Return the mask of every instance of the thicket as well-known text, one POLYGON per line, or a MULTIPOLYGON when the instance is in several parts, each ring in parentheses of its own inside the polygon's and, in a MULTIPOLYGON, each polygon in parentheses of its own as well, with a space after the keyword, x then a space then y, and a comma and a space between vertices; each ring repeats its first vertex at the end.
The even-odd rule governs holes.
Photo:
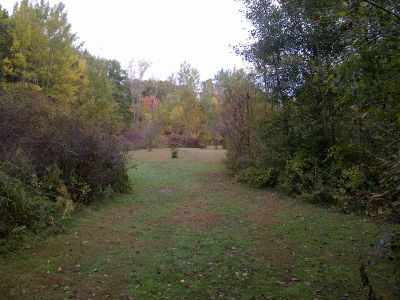
POLYGON ((253 43, 238 47, 238 51, 249 61, 253 63, 255 78, 251 79, 258 88, 243 88, 243 82, 248 81, 244 75, 237 77, 238 73, 228 74, 231 83, 223 83, 223 116, 229 164, 235 171, 239 180, 261 187, 272 186, 283 192, 301 196, 308 201, 334 205, 346 211, 359 211, 369 215, 390 217, 400 221, 400 56, 400 6, 394 1, 374 1, 375 5, 365 1, 275 1, 253 0, 244 2, 246 14, 255 29, 251 31, 253 43), (266 109, 253 109, 263 101, 266 109))
MULTIPOLYGON (((2 176, 1 204, 2 210, 1 217, 5 224, 9 224, 1 231, 0 236, 6 236, 12 228, 11 224, 29 226, 29 220, 35 223, 39 212, 43 212, 42 207, 49 207, 50 202, 60 212, 64 212, 71 208, 72 203, 88 204, 108 196, 114 192, 122 192, 127 186, 127 178, 122 151, 122 143, 114 136, 101 131, 101 126, 88 121, 71 112, 66 111, 54 105, 52 100, 40 93, 29 88, 17 88, 0 94, 0 169, 2 176)), ((49 213, 48 217, 52 216, 51 211, 46 209, 49 213)))
POLYGON ((56 213, 55 209, 51 202, 45 196, 32 193, 29 187, 16 178, 11 177, 0 171, 0 238, 8 237, 10 233, 27 229, 33 232, 36 232, 42 230, 48 226, 54 224, 56 213))
POLYGON ((0 239, 26 231, 37 233, 54 226, 71 213, 77 204, 88 204, 108 197, 127 188, 128 179, 123 155, 124 145, 117 136, 129 121, 129 110, 131 98, 127 74, 117 61, 96 58, 76 45, 77 37, 72 31, 62 4, 51 6, 46 1, 34 2, 24 0, 17 4, 11 16, 0 7, 0 239))

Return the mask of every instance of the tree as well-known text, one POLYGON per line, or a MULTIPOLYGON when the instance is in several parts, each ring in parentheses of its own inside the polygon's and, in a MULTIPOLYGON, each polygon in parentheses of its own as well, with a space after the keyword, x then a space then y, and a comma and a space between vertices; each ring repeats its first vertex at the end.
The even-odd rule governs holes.
POLYGON ((216 92, 216 88, 212 80, 210 79, 202 83, 202 87, 199 100, 203 115, 202 122, 202 133, 207 141, 218 145, 221 141, 222 135, 222 131, 220 119, 221 106, 220 99, 217 98, 216 92))
POLYGON ((152 95, 150 96, 146 96, 142 98, 142 111, 143 119, 146 121, 154 121, 155 115, 155 113, 160 104, 160 102, 157 98, 157 97, 152 95))
POLYGON ((109 77, 109 64, 107 60, 94 57, 86 51, 82 53, 82 55, 86 68, 87 77, 84 84, 82 84, 79 94, 78 100, 75 107, 83 114, 92 119, 96 119, 109 124, 114 123, 116 119, 117 102, 114 100, 115 84, 109 77))
POLYGON ((252 155, 258 147, 258 143, 256 138, 257 132, 257 123, 260 117, 264 117, 267 109, 266 103, 264 99, 265 96, 260 89, 256 87, 251 76, 247 74, 242 70, 236 70, 232 71, 220 71, 216 76, 216 83, 217 87, 220 91, 221 103, 221 122, 225 139, 231 158, 244 160, 245 159, 250 159, 252 155))
POLYGON ((180 66, 180 70, 177 75, 177 81, 180 86, 184 86, 192 90, 197 94, 199 92, 200 86, 200 76, 198 70, 192 67, 189 63, 185 61, 180 66))
POLYGON ((111 81, 113 85, 113 91, 112 96, 114 101, 117 105, 118 114, 125 124, 131 123, 131 116, 130 109, 132 102, 129 80, 128 78, 127 71, 123 70, 119 62, 115 60, 107 60, 108 76, 111 81))
MULTIPOLYGON (((271 109, 257 124, 255 137, 246 140, 259 142, 260 146, 242 168, 251 164, 276 169, 279 175, 278 184, 281 190, 291 193, 304 193, 314 201, 333 202, 347 210, 351 208, 374 214, 385 211, 400 216, 400 209, 393 206, 400 193, 394 187, 399 184, 396 167, 399 163, 399 133, 400 89, 398 84, 400 61, 400 24, 399 19, 400 3, 393 1, 349 1, 283 0, 279 1, 259 0, 243 0, 246 14, 253 26, 251 43, 237 48, 246 59, 254 64, 256 72, 255 83, 266 92, 265 101, 270 103, 271 109)), ((232 129, 238 122, 237 137, 250 137, 245 121, 248 113, 246 96, 238 94, 228 102, 223 101, 223 108, 228 108, 228 114, 223 110, 224 120, 229 120, 226 134, 231 142, 237 136, 232 134, 232 129)), ((242 150, 231 146, 228 153, 233 156, 232 162, 243 156, 243 150, 254 148, 255 142, 249 147, 245 140, 232 145, 244 145, 242 150)), ((220 74, 226 83, 222 85, 224 91, 229 84, 228 75, 220 74)))
POLYGON ((132 59, 130 63, 129 62, 128 73, 129 82, 131 89, 131 97, 132 101, 131 112, 133 116, 132 120, 133 124, 137 123, 141 121, 142 96, 144 87, 143 86, 143 80, 146 73, 151 66, 151 62, 144 60, 139 60, 137 63, 132 59))
MULTIPOLYGON (((12 45, 11 26, 11 21, 8 15, 7 11, 2 9, 1 4, 0 6, 0 62, 2 62, 6 56, 7 57, 10 53, 11 45, 12 45)), ((5 80, 5 76, 4 71, 1 67, 0 72, 0 84, 4 82, 5 80)))
POLYGON ((12 24, 10 32, 12 37, 12 46, 8 55, 3 60, 3 71, 14 82, 21 81, 36 85, 51 97, 65 104, 74 102, 77 97, 77 93, 80 77, 83 74, 79 68, 79 54, 74 45, 77 37, 71 31, 71 26, 68 22, 63 3, 50 7, 48 2, 41 1, 40 3, 33 4, 27 0, 23 0, 19 5, 15 6, 12 18, 12 24))
POLYGON ((149 79, 143 82, 143 91, 142 93, 143 97, 150 96, 154 96, 157 100, 161 102, 165 100, 168 94, 174 90, 175 88, 175 84, 167 80, 168 81, 162 81, 155 79, 149 79))
POLYGON ((145 121, 140 124, 140 133, 142 141, 144 142, 148 151, 151 151, 153 146, 154 140, 160 135, 161 129, 159 125, 159 124, 154 121, 145 121))
POLYGON ((189 138, 198 138, 201 128, 202 116, 202 112, 199 101, 197 97, 196 85, 198 85, 199 79, 198 71, 185 62, 181 66, 181 68, 178 74, 178 85, 174 88, 172 88, 166 99, 161 105, 159 113, 165 131, 170 131, 183 136, 183 142, 187 147, 188 145, 189 138))

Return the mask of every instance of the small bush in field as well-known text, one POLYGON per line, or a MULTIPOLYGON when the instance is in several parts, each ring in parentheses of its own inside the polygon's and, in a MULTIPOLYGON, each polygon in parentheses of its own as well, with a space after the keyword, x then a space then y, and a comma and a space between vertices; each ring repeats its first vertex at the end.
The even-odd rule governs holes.
POLYGON ((269 168, 268 169, 264 169, 260 167, 250 167, 241 171, 236 175, 236 179, 238 182, 245 183, 257 188, 263 188, 275 186, 276 182, 276 176, 274 170, 269 168))
POLYGON ((173 159, 178 158, 178 150, 175 148, 171 148, 171 158, 173 159))

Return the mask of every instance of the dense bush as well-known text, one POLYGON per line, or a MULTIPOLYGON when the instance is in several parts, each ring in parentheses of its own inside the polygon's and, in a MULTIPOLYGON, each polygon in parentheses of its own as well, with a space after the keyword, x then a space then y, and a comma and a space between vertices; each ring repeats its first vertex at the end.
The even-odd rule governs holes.
POLYGON ((87 122, 72 113, 55 107, 51 100, 30 89, 17 89, 1 96, 0 105, 0 127, 2 128, 0 136, 0 161, 3 171, 29 184, 32 182, 32 175, 36 176, 39 182, 39 188, 54 191, 54 182, 59 185, 65 185, 74 202, 87 203, 105 196, 110 190, 119 192, 126 188, 127 178, 120 142, 113 136, 105 132, 95 124, 87 122), (51 176, 52 185, 46 184, 51 176))
POLYGON ((238 156, 237 154, 233 153, 229 147, 226 156, 226 162, 228 167, 233 173, 237 173, 243 170, 253 167, 255 163, 254 159, 248 155, 246 155, 238 156))
POLYGON ((258 167, 250 167, 243 170, 236 174, 236 181, 248 184, 257 188, 262 188, 271 187, 275 186, 276 182, 276 172, 272 169, 266 169, 258 167))
POLYGON ((24 226, 30 228, 40 220, 44 220, 48 211, 42 209, 48 201, 52 202, 54 208, 67 213, 73 202, 86 204, 107 197, 114 192, 122 192, 127 186, 127 178, 121 144, 114 136, 108 133, 96 123, 87 121, 67 110, 54 104, 51 99, 30 88, 15 87, 8 92, 3 92, 0 97, 0 169, 2 176, 2 222, 6 228, 2 229, 3 235, 13 227, 24 226))
POLYGON ((334 199, 332 190, 325 186, 321 186, 323 187, 316 188, 311 192, 302 194, 301 197, 302 200, 308 202, 315 204, 330 204, 334 203, 334 199))
POLYGON ((0 172, 0 238, 3 238, 7 236, 12 232, 16 230, 27 229, 32 231, 36 231, 54 223, 54 207, 47 197, 43 196, 37 196, 30 192, 28 187, 18 180, 0 172))
POLYGON ((21 233, 27 230, 34 232, 68 215, 73 209, 75 203, 87 203, 107 197, 112 193, 124 190, 128 184, 120 140, 115 137, 130 120, 131 90, 127 74, 116 60, 107 60, 93 56, 76 44, 76 35, 72 31, 65 11, 65 7, 62 3, 52 6, 47 2, 20 1, 10 15, 0 6, 0 189, 0 238, 16 232, 21 233))
POLYGON ((298 194, 303 191, 307 191, 312 185, 312 181, 310 169, 311 169, 306 158, 299 153, 291 159, 286 160, 285 166, 280 175, 279 188, 283 191, 290 194, 298 194))

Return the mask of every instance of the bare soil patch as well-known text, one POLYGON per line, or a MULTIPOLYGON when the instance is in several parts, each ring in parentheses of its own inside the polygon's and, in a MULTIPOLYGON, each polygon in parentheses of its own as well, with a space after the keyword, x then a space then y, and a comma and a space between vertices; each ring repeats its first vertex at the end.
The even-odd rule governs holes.
POLYGON ((263 228, 272 225, 276 224, 278 222, 277 217, 278 212, 282 209, 282 199, 277 199, 267 192, 262 191, 257 194, 256 200, 260 207, 255 210, 249 212, 245 214, 243 218, 252 222, 253 223, 257 224, 258 227, 263 228))
POLYGON ((175 212, 168 218, 168 222, 170 222, 178 224, 182 224, 186 226, 191 229, 198 230, 204 230, 209 228, 215 224, 221 218, 220 214, 216 212, 212 212, 203 210, 203 208, 207 205, 207 201, 198 199, 188 202, 177 208, 175 212))
POLYGON ((169 195, 173 193, 173 190, 168 188, 160 188, 162 189, 158 189, 157 192, 158 194, 163 195, 169 195))

